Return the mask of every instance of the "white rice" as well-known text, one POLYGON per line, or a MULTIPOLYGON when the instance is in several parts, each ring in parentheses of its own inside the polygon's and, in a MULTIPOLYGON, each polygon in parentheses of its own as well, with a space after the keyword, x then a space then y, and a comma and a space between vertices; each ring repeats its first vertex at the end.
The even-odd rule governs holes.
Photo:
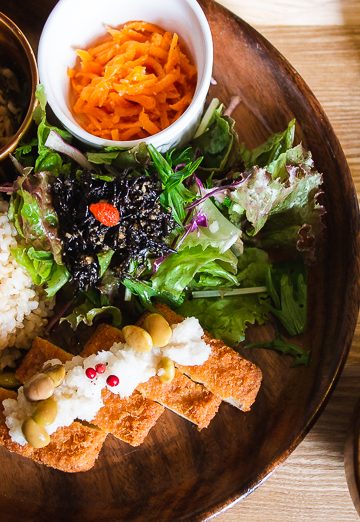
POLYGON ((12 360, 16 359, 19 353, 16 348, 26 349, 30 347, 31 342, 34 337, 43 333, 44 328, 47 323, 47 318, 50 314, 54 305, 54 301, 46 299, 43 289, 34 286, 31 279, 27 273, 16 261, 11 253, 11 248, 17 247, 15 227, 9 222, 7 214, 9 204, 0 198, 0 296, 1 300, 0 317, 0 367, 7 365, 11 365, 12 360), (14 348, 12 357, 10 348, 14 348))

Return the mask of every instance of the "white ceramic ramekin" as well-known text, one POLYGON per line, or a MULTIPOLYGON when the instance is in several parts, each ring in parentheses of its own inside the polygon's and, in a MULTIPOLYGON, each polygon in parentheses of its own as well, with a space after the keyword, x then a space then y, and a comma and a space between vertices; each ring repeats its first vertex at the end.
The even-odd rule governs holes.
POLYGON ((38 54, 38 64, 40 80, 44 85, 49 105, 57 117, 72 134, 87 145, 95 147, 115 146, 129 148, 143 141, 150 143, 162 151, 184 142, 191 137, 200 119, 211 80, 213 60, 213 47, 210 29, 203 11, 195 0, 60 0, 48 18, 41 36, 38 54), (72 115, 68 104, 69 82, 66 69, 74 65, 76 57, 74 49, 85 48, 106 31, 105 26, 116 26, 132 20, 142 20, 154 23, 167 30, 178 33, 189 50, 197 67, 198 75, 196 91, 191 104, 181 117, 166 129, 144 140, 120 141, 106 140, 92 135, 81 128, 72 115))

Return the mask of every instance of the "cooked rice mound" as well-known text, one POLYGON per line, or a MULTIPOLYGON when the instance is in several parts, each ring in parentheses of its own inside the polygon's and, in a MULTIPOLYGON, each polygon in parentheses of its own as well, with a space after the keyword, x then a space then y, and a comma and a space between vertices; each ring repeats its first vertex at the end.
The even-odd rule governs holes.
MULTIPOLYGON (((37 335, 41 335, 47 322, 47 318, 50 314, 54 305, 53 300, 47 300, 42 289, 34 286, 30 277, 22 267, 16 262, 11 253, 11 249, 17 246, 16 238, 16 230, 7 217, 8 203, 0 199, 0 295, 1 299, 0 314, 0 367, 4 365, 1 360, 6 357, 6 364, 10 366, 12 358, 8 349, 4 352, 5 348, 29 348, 32 339, 37 335)), ((12 357, 16 358, 19 352, 15 349, 12 357)))

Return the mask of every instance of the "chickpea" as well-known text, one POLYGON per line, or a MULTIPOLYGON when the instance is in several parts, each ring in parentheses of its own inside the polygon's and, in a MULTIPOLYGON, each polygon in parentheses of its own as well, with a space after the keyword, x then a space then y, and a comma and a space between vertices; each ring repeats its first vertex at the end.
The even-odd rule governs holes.
POLYGON ((140 352, 148 352, 152 350, 153 344, 152 339, 150 335, 147 331, 140 327, 134 325, 126 326, 122 329, 125 341, 129 346, 140 352))
POLYGON ((153 342, 155 346, 160 348, 166 346, 169 342, 171 338, 172 334, 172 330, 169 324, 166 320, 162 315, 156 313, 152 313, 145 317, 143 327, 148 331, 152 338, 153 342))
POLYGON ((35 412, 33 413, 32 418, 38 425, 44 426, 52 424, 56 418, 58 410, 58 406, 56 401, 52 396, 46 400, 40 402, 36 408, 35 412))
POLYGON ((22 431, 25 438, 30 445, 36 449, 42 448, 48 445, 50 441, 50 437, 44 427, 36 423, 32 418, 29 418, 23 422, 22 427, 22 431))
POLYGON ((43 373, 36 374, 30 381, 24 384, 24 394, 26 398, 30 401, 39 401, 47 399, 52 396, 54 391, 55 387, 53 380, 47 375, 43 373))
POLYGON ((174 379, 175 375, 175 366, 173 361, 167 357, 163 357, 160 362, 158 370, 158 375, 161 382, 165 384, 170 382, 174 379))
POLYGON ((54 365, 50 365, 48 366, 43 369, 43 373, 44 373, 51 378, 54 383, 55 387, 58 387, 63 381, 65 377, 65 369, 64 365, 60 364, 56 364, 54 365))

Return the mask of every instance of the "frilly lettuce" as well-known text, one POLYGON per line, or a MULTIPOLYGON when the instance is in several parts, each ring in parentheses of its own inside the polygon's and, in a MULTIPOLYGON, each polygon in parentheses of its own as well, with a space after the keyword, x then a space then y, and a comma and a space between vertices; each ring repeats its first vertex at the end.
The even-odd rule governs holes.
POLYGON ((185 301, 179 309, 180 313, 185 316, 194 316, 198 318, 202 326, 213 334, 217 338, 223 339, 228 345, 235 345, 244 340, 245 336, 245 330, 249 324, 263 324, 266 320, 268 316, 268 309, 265 301, 257 295, 244 295, 246 296, 229 297, 214 299, 195 299, 185 301))
POLYGON ((253 167, 253 166, 264 167, 279 159, 281 155, 291 149, 294 144, 296 120, 292 119, 287 128, 282 132, 276 133, 270 136, 268 140, 264 143, 252 150, 246 149, 245 145, 241 145, 241 156, 246 169, 253 167))
POLYGON ((246 182, 231 192, 228 211, 231 221, 238 226, 242 227, 247 237, 254 238, 255 244, 261 248, 278 247, 291 247, 305 253, 308 260, 312 260, 314 256, 315 244, 315 239, 320 237, 323 228, 322 217, 325 211, 320 201, 321 192, 322 176, 315 168, 310 153, 305 152, 300 144, 277 157, 271 164, 263 168, 254 167, 248 172, 246 182), (279 161, 284 158, 285 166, 279 161))

